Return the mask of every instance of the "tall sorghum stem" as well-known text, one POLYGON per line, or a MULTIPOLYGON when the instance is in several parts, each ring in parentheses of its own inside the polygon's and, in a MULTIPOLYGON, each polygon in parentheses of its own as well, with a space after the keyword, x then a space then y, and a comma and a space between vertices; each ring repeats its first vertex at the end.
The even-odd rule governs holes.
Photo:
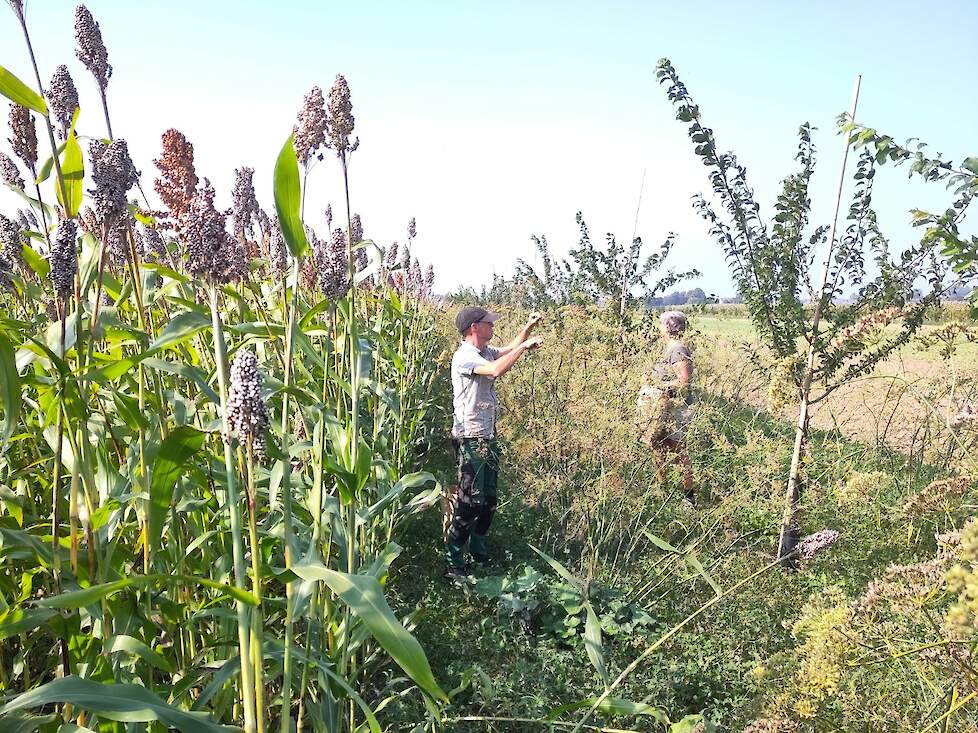
POLYGON ((264 693, 262 636, 263 632, 262 613, 262 604, 261 550, 257 532, 257 505, 254 477, 254 449, 250 438, 246 447, 246 497, 249 515, 249 534, 252 565, 252 591, 260 604, 251 611, 251 645, 250 649, 255 676, 256 733, 265 733, 264 693))
MULTIPOLYGON (((294 346, 294 335, 299 283, 299 259, 294 257, 292 266, 293 282, 292 299, 288 299, 288 281, 283 273, 283 307, 286 311, 287 322, 284 377, 284 385, 281 424, 283 462, 282 481, 283 522, 285 569, 291 568, 293 561, 291 545, 293 541, 291 472, 289 410, 289 388, 292 383, 292 358, 294 346)), ((281 733, 290 733, 291 705, 292 659, 294 600, 294 584, 289 580, 286 584, 286 610, 282 689, 282 709, 280 715, 281 733)))
MULTIPOLYGON (((208 284, 212 320, 215 360, 218 375, 227 487, 226 499, 229 510, 235 587, 245 590, 246 576, 240 510, 240 497, 238 492, 236 470, 227 416, 228 404, 228 373, 227 350, 220 313, 217 286, 208 284)), ((241 699, 244 715, 244 726, 246 733, 256 733, 255 686, 250 652, 250 627, 248 610, 243 601, 236 599, 236 608, 241 667, 241 699)))
MULTIPOLYGON (((62 196, 62 200, 67 204, 67 191, 62 172, 53 128, 51 124, 49 115, 45 114, 43 118, 47 129, 53 162, 62 196)), ((19 14, 19 18, 31 61, 39 93, 43 98, 44 90, 26 23, 25 15, 19 14)))

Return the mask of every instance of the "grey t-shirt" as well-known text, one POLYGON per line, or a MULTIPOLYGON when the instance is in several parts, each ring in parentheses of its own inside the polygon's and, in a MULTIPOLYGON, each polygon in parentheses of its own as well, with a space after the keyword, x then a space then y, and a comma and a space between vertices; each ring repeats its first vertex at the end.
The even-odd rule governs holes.
MULTIPOLYGON (((663 360, 654 367, 656 377, 665 386, 676 384, 677 377, 674 366, 684 361, 689 361, 692 376, 693 357, 689 348, 680 341, 670 340, 664 351, 663 360)), ((692 404, 694 400, 693 392, 690 388, 686 394, 686 404, 692 404)))
POLYGON ((477 366, 486 365, 498 358, 499 352, 488 345, 481 350, 464 340, 453 356, 451 368, 451 374, 454 398, 454 407, 453 438, 494 438, 497 404, 494 377, 475 374, 474 370, 477 366))

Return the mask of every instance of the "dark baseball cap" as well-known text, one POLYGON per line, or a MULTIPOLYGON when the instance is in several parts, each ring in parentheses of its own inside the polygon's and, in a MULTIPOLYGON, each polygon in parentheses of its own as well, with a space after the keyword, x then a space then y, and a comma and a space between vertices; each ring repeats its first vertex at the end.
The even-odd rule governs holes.
POLYGON ((457 315, 455 321, 455 325, 460 333, 464 333, 474 324, 478 322, 488 322, 492 323, 496 321, 501 317, 500 314, 491 312, 481 307, 475 306, 469 306, 462 309, 457 315))

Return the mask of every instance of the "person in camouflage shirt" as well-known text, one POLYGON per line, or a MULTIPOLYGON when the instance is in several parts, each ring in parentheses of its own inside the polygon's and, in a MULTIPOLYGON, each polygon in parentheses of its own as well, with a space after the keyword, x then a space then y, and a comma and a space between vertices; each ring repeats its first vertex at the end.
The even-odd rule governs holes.
POLYGON ((449 494, 446 515, 446 577, 456 581, 465 576, 466 568, 464 553, 467 543, 474 562, 484 564, 489 561, 488 532, 498 501, 499 448, 496 439, 497 401, 494 381, 507 372, 526 352, 539 347, 542 341, 529 335, 540 319, 540 314, 532 313, 524 327, 511 343, 502 347, 488 346, 494 332, 494 323, 501 317, 483 308, 472 306, 461 309, 454 322, 463 340, 453 357, 451 368, 453 391, 454 419, 452 432, 458 467, 458 484, 449 494))

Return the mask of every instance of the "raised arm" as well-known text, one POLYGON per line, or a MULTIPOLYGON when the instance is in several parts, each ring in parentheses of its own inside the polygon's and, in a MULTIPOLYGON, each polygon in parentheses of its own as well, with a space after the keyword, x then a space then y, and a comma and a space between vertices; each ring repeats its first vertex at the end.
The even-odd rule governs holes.
POLYGON ((536 337, 533 337, 522 342, 512 348, 510 348, 496 359, 483 365, 476 366, 473 370, 475 374, 497 378, 506 373, 519 359, 526 351, 537 348, 542 344, 542 340, 536 337))
POLYGON ((506 355, 516 349, 528 339, 531 333, 542 317, 540 313, 536 312, 532 312, 529 317, 527 322, 523 328, 513 340, 508 344, 497 349, 498 353, 502 356, 506 355))

